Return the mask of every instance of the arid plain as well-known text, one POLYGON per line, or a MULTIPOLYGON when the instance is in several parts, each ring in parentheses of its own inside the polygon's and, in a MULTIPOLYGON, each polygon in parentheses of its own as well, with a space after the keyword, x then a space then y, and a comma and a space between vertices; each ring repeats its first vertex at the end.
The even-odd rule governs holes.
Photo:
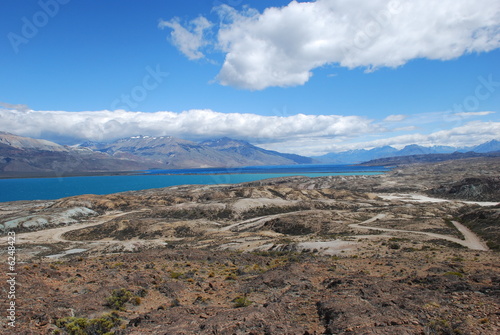
MULTIPOLYGON (((500 330, 500 271, 498 263, 500 246, 500 158, 480 158, 428 164, 417 164, 398 167, 383 175, 279 178, 235 185, 197 186, 180 186, 99 196, 85 195, 57 200, 0 203, 0 220, 3 230, 1 257, 8 259, 7 230, 16 233, 16 329, 11 329, 5 316, 1 319, 0 332, 7 334, 403 334, 497 334, 500 330)), ((9 306, 6 283, 1 306, 9 306)), ((6 264, 1 282, 8 280, 6 264)))

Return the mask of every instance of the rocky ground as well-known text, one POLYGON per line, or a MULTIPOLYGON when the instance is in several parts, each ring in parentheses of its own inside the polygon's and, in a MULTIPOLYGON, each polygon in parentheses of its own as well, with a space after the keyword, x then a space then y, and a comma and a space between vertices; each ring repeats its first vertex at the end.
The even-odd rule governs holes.
MULTIPOLYGON (((16 328, 10 327, 7 320, 8 284, 2 287, 0 329, 1 334, 222 334, 494 334, 500 333, 500 271, 498 265, 500 238, 500 158, 484 158, 431 164, 410 165, 379 176, 298 177, 274 179, 237 185, 184 186, 100 196, 86 195, 51 201, 0 203, 0 223, 4 233, 1 256, 7 263, 8 254, 7 232, 16 232, 16 328)), ((8 269, 6 265, 0 280, 6 284, 8 269)))

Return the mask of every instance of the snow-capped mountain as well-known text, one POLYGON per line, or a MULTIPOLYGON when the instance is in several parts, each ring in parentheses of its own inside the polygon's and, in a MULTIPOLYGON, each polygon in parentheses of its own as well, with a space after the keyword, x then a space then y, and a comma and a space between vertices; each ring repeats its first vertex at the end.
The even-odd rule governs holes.
POLYGON ((163 165, 167 168, 226 167, 258 165, 283 165, 312 162, 312 159, 297 155, 280 153, 263 149, 252 145, 248 142, 225 138, 198 143, 167 136, 156 137, 152 136, 135 136, 121 139, 108 144, 97 143, 87 147, 113 156, 137 160, 146 159, 163 165))

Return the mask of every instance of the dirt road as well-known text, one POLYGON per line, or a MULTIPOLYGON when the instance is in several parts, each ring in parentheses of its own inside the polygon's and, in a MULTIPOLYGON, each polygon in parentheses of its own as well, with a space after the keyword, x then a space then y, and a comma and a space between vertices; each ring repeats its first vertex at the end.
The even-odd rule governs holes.
POLYGON ((26 233, 20 233, 16 234, 16 239, 18 243, 42 244, 47 243, 57 243, 61 242, 82 243, 88 243, 87 241, 83 242, 75 241, 68 241, 61 236, 66 233, 71 231, 80 229, 99 225, 116 218, 125 215, 130 214, 129 212, 125 213, 121 212, 113 212, 90 221, 90 222, 81 224, 77 224, 32 232, 26 233))
POLYGON ((374 230, 388 232, 395 232, 417 234, 429 236, 435 238, 446 240, 457 243, 466 247, 473 250, 487 251, 489 249, 483 241, 475 234, 467 228, 461 224, 457 222, 453 221, 454 226, 464 235, 465 241, 451 236, 433 233, 426 232, 405 230, 386 228, 366 226, 365 224, 369 224, 375 221, 380 220, 387 216, 384 214, 379 214, 359 224, 350 224, 349 227, 353 228, 374 230))

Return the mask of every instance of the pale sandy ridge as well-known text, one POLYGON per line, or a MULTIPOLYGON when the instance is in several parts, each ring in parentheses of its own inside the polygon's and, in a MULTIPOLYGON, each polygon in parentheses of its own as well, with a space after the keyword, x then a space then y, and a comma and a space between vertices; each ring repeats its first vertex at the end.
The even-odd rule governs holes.
MULTIPOLYGON (((117 212, 113 212, 115 213, 110 213, 99 219, 91 222, 86 223, 54 228, 38 231, 26 233, 20 233, 16 234, 16 241, 19 243, 50 243, 67 242, 76 243, 79 241, 70 241, 63 238, 62 235, 68 232, 79 229, 100 225, 115 218, 125 215, 130 213, 117 212)), ((89 243, 87 242, 80 242, 83 243, 89 243)))
POLYGON ((472 204, 482 206, 482 207, 495 206, 499 204, 498 202, 488 202, 474 201, 456 200, 442 199, 438 198, 434 198, 419 194, 377 194, 377 196, 385 200, 398 200, 408 202, 429 202, 433 203, 448 202, 455 202, 467 204, 472 204))

